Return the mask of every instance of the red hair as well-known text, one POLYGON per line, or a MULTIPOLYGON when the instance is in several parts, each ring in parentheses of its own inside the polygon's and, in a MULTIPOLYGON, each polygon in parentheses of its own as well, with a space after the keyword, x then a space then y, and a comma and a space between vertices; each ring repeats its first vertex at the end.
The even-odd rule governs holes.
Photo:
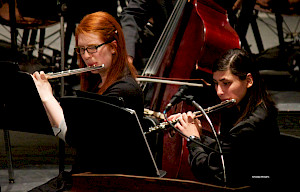
MULTIPOLYGON (((90 14, 86 15, 81 21, 77 27, 75 33, 76 46, 78 46, 78 35, 83 34, 92 33, 97 35, 105 42, 110 41, 114 41, 118 42, 116 47, 113 43, 108 43, 108 45, 115 49, 116 54, 113 57, 112 64, 108 72, 106 80, 98 92, 100 95, 113 83, 129 73, 132 77, 136 78, 136 70, 132 63, 129 63, 127 57, 127 53, 125 45, 125 41, 122 29, 120 25, 113 16, 105 12, 100 11, 90 14)), ((98 86, 102 78, 99 76, 91 78, 92 74, 90 73, 82 73, 81 76, 81 90, 85 91, 90 90, 98 86)), ((79 67, 85 67, 84 63, 80 55, 78 56, 79 62, 79 67)))

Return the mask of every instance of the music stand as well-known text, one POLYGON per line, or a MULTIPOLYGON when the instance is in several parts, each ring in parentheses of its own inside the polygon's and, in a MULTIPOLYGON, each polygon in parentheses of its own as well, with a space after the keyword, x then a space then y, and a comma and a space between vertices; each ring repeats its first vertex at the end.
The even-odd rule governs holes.
POLYGON ((106 96, 100 95, 97 93, 90 92, 78 90, 75 90, 76 96, 79 97, 88 98, 90 99, 99 100, 103 102, 115 105, 120 107, 124 107, 125 105, 124 101, 122 97, 110 96, 106 96))
POLYGON ((33 133, 45 134, 49 135, 53 135, 52 129, 46 113, 41 100, 34 83, 32 78, 29 74, 19 71, 19 66, 15 63, 7 61, 8 62, 0 62, 1 69, 2 68, 0 76, 0 86, 2 91, 0 95, 0 118, 1 122, 0 129, 3 129, 8 162, 8 166, 9 182, 14 183, 13 163, 12 156, 10 140, 9 130, 19 131, 33 133))
POLYGON ((18 131, 51 135, 53 135, 53 132, 50 123, 43 105, 35 85, 31 76, 27 73, 22 72, 18 71, 18 67, 16 64, 5 62, 0 64, 3 69, 4 69, 0 75, 0 81, 2 90, 1 95, 1 102, 3 106, 1 118, 2 118, 1 123, 0 129, 4 129, 18 131))
POLYGON ((70 96, 61 98, 61 105, 64 111, 66 123, 68 128, 66 139, 67 143, 76 148, 80 156, 78 159, 78 163, 83 170, 96 173, 121 174, 148 176, 160 176, 160 173, 157 167, 144 134, 139 120, 134 110, 124 108, 102 101, 94 99, 70 96))

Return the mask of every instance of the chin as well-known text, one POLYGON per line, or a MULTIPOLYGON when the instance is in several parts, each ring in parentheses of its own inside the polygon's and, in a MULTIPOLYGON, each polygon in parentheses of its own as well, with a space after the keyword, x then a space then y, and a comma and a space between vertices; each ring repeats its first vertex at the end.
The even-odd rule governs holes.
POLYGON ((90 72, 93 74, 99 74, 99 70, 95 70, 90 72))

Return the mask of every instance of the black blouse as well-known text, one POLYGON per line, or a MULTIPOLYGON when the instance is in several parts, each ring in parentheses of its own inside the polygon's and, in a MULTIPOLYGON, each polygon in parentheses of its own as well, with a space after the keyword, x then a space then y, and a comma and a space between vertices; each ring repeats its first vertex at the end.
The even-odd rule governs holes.
MULTIPOLYGON (((275 176, 274 171, 274 167, 276 160, 274 157, 274 153, 279 135, 279 131, 277 123, 277 111, 275 107, 272 109, 267 109, 262 102, 251 115, 236 125, 232 126, 232 120, 237 118, 237 113, 228 108, 222 115, 221 133, 219 137, 224 158, 227 185, 234 186, 240 186, 249 185, 256 186, 260 184, 270 184, 275 176)), ((221 161, 221 155, 206 148, 204 148, 193 142, 187 144, 190 153, 189 160, 194 175, 200 180, 211 183, 220 184, 224 184, 224 173, 221 161)), ((217 144, 215 139, 207 136, 202 135, 200 141, 204 144, 214 149, 218 150, 217 144)))
POLYGON ((143 116, 144 108, 144 102, 143 98, 144 98, 142 90, 135 80, 135 79, 130 76, 126 76, 124 77, 118 81, 117 81, 107 88, 107 90, 101 95, 106 96, 113 97, 117 97, 123 100, 124 104, 123 108, 124 107, 129 108, 135 110, 138 115, 141 118, 143 116))

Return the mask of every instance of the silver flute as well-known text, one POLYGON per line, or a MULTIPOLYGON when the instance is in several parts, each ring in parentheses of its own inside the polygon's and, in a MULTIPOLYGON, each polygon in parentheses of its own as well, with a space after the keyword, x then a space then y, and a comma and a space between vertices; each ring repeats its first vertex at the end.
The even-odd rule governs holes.
POLYGON ((68 76, 81 73, 86 72, 97 70, 104 68, 104 64, 103 64, 99 66, 89 67, 82 68, 70 70, 63 71, 54 73, 52 72, 46 74, 47 79, 52 79, 61 77, 68 76))
MULTIPOLYGON (((223 108, 231 105, 235 103, 236 101, 235 99, 231 99, 222 102, 216 105, 209 107, 203 110, 207 113, 209 113, 214 112, 223 108)), ((153 127, 150 127, 148 132, 143 133, 146 134, 147 134, 157 130, 165 130, 167 125, 169 125, 169 123, 168 121, 164 122, 163 122, 153 127)), ((203 115, 201 111, 196 111, 192 113, 196 114, 195 115, 195 118, 197 118, 203 115)), ((179 118, 176 119, 170 122, 170 123, 174 124, 178 122, 179 120, 179 118)))

